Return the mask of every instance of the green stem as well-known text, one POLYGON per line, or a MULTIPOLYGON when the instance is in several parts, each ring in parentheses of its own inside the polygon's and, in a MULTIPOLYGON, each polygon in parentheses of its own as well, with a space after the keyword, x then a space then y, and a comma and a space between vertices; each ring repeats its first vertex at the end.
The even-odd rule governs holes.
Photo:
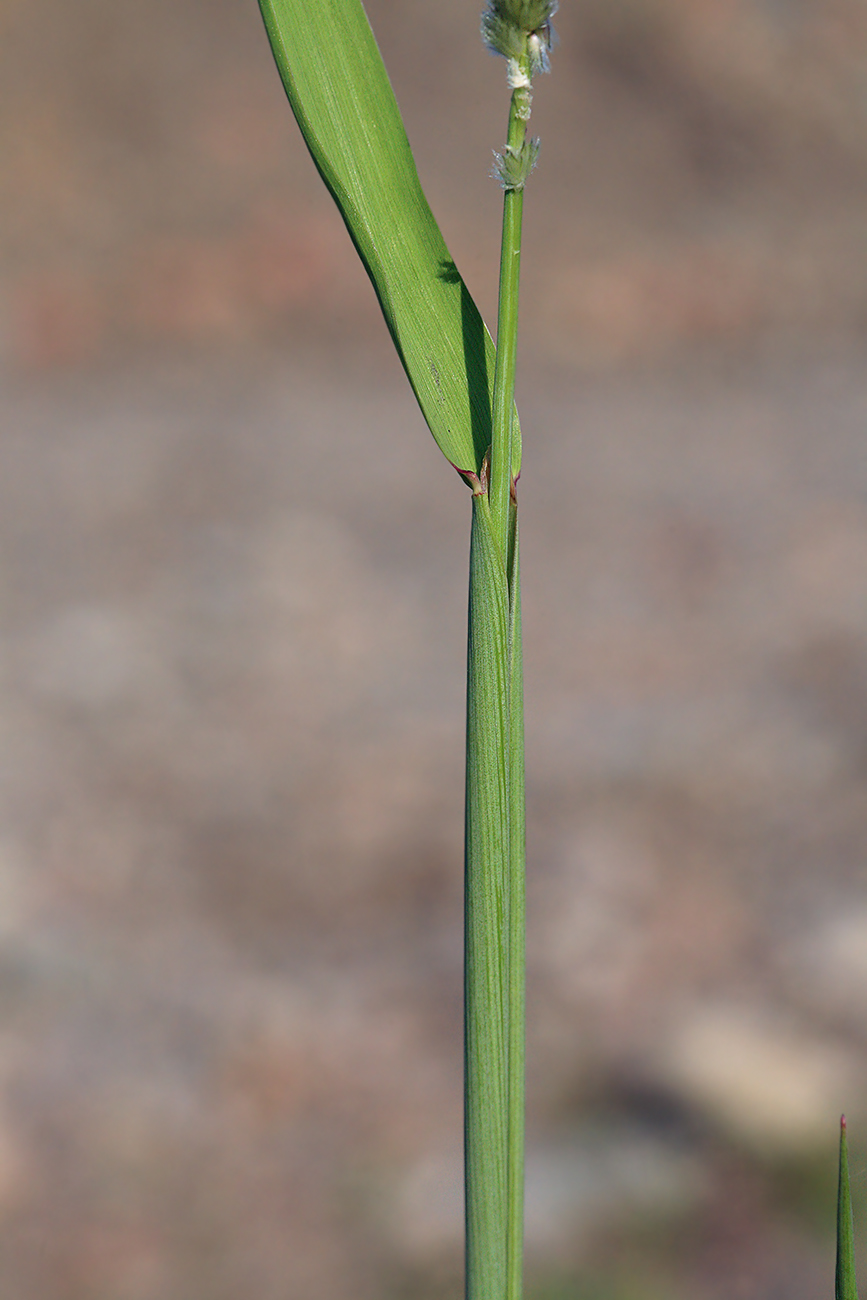
MULTIPOLYGON (((512 433, 517 347, 518 313, 523 204, 523 188, 505 191, 504 199, 499 291, 496 363, 494 383, 490 491, 491 508, 502 551, 505 556, 509 543, 509 522, 512 468, 512 433)), ((510 109, 507 148, 519 150, 525 141, 529 95, 525 88, 513 90, 510 109)))
MULTIPOLYGON (((471 550, 468 679, 465 1021, 466 1083, 466 1300, 521 1300, 523 1267, 525 1032, 525 837, 523 699, 517 510, 513 472, 513 430, 523 192, 520 184, 505 191, 489 482, 480 481, 474 494, 471 550)), ((512 91, 507 150, 519 155, 524 145, 530 100, 528 84, 512 91)))
MULTIPOLYGON (((525 993, 525 901, 523 711, 517 513, 512 476, 512 442, 523 192, 519 189, 505 192, 489 494, 482 490, 474 496, 468 682, 467 825, 466 1088, 467 1300, 521 1300, 523 1263, 525 993)), ((526 89, 512 93, 508 146, 520 149, 526 130, 526 89)))

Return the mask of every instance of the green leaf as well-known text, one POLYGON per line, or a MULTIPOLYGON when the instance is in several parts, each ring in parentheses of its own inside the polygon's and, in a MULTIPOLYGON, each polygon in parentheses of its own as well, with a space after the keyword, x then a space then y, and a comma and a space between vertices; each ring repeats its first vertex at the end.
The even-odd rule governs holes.
MULTIPOLYGON (((375 288, 388 327, 426 421, 445 456, 462 472, 479 474, 491 439, 491 407, 496 348, 461 277, 424 196, 394 94, 360 0, 260 0, 260 6, 279 71, 294 113, 318 169, 335 200, 375 288)), ((512 473, 520 471, 520 436, 516 417, 512 473)))
POLYGON ((848 1163, 846 1123, 844 1115, 841 1119, 840 1136, 839 1173, 837 1217, 837 1253, 835 1287, 835 1300, 858 1300, 856 1282, 854 1252, 854 1235, 848 1163))

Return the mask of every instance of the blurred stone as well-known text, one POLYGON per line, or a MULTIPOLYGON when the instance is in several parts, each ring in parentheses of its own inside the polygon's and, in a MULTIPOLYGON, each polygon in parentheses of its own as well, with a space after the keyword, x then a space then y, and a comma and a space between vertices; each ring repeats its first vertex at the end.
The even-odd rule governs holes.
POLYGON ((780 964, 788 981, 803 1002, 823 1015, 836 1018, 842 1015, 861 1032, 867 1022, 867 1012, 861 992, 867 972, 867 905, 860 895, 854 898, 848 908, 817 918, 806 933, 801 933, 782 950, 780 964))
POLYGON ((847 1047, 807 1033, 796 1033, 766 1012, 761 1018, 753 1008, 717 1005, 697 1005, 672 1024, 662 1040, 656 1067, 660 1078, 676 1090, 686 1102, 761 1150, 791 1151, 817 1149, 825 1143, 848 1098, 858 1101, 858 1078, 863 1068, 859 1058, 847 1047))
MULTIPOLYGON (((705 1175, 699 1162, 687 1152, 637 1128, 626 1130, 608 1127, 559 1135, 558 1140, 542 1143, 530 1141, 526 1155, 526 1242, 531 1262, 547 1258, 549 1267, 565 1254, 579 1259, 602 1226, 637 1218, 662 1223, 699 1204, 705 1192, 705 1175)), ((431 1154, 410 1171, 395 1194, 393 1225, 402 1249, 421 1260, 460 1247, 463 1234, 463 1177, 461 1152, 431 1154)))
POLYGON ((147 670, 148 658, 145 647, 146 634, 133 617, 121 610, 108 607, 81 606, 59 613, 51 626, 39 633, 29 647, 28 672, 31 683, 37 691, 75 705, 93 707, 112 702, 123 696, 147 670))

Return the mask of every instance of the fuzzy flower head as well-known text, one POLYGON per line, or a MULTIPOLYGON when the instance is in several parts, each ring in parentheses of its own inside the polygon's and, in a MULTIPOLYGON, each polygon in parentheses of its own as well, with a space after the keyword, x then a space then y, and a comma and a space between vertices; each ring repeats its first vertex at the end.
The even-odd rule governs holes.
POLYGON ((506 145, 501 154, 495 153, 492 174, 506 192, 522 190, 531 172, 536 167, 541 142, 536 138, 524 139, 523 145, 516 148, 506 145))
POLYGON ((489 50, 519 64, 526 64, 528 73, 531 77, 538 72, 550 70, 549 53, 556 37, 550 21, 558 7, 558 0, 489 0, 482 15, 481 28, 483 39, 489 50))
POLYGON ((528 60, 531 76, 539 72, 550 72, 550 52, 557 39, 555 31, 549 20, 539 28, 530 33, 527 39, 528 60))

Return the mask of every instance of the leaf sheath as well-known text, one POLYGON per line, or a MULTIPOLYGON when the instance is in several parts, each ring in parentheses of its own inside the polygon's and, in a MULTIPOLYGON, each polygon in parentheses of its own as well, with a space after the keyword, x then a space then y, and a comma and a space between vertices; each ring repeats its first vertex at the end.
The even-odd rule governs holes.
POLYGON ((505 1294, 508 1178, 508 1102, 507 1021, 509 997, 509 974, 506 949, 509 848, 509 598, 504 557, 496 542, 487 496, 474 494, 471 538, 467 702, 466 847, 465 890, 465 1122, 466 1300, 501 1300, 505 1294))

